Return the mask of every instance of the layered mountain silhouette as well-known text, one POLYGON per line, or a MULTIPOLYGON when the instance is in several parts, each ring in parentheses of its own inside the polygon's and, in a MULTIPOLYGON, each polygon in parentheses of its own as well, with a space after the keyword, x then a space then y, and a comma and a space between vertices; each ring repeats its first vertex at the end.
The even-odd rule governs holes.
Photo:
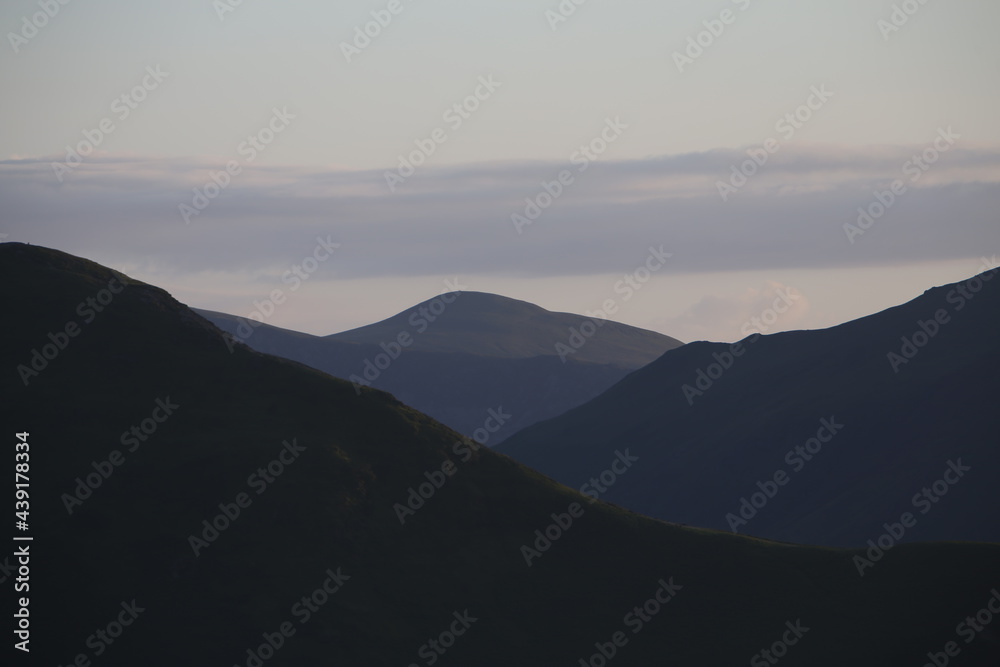
POLYGON ((584 406, 519 433, 502 446, 502 451, 576 489, 589 482, 594 472, 624 447, 641 460, 629 471, 628 483, 614 486, 605 496, 608 500, 650 516, 788 541, 836 546, 859 546, 876 539, 905 513, 914 514, 915 525, 906 529, 902 540, 1000 540, 1000 504, 995 501, 1000 474, 1000 348, 1000 282, 994 270, 966 281, 932 289, 907 304, 829 329, 750 337, 736 346, 698 341, 669 352, 584 406))
MULTIPOLYGON (((994 593, 1000 546, 979 544, 901 545, 881 554, 794 546, 656 521, 588 498, 472 442, 378 390, 363 390, 302 365, 231 344, 218 329, 160 290, 79 258, 37 247, 3 243, 0 247, 0 276, 9 289, 5 298, 2 397, 8 441, 30 441, 30 566, 31 658, 41 664, 82 664, 77 655, 101 665, 460 665, 647 664, 718 665, 762 661, 781 652, 781 664, 816 667, 918 664, 960 637, 955 625, 986 606, 994 593), (875 560, 860 576, 858 562, 869 555, 875 560)), ((995 627, 985 627, 960 648, 964 665, 995 665, 1000 645, 995 627)), ((635 467, 622 474, 622 488, 644 473, 635 467)), ((591 474, 607 469, 611 459, 599 458, 591 474)))
POLYGON ((298 361, 356 384, 382 389, 464 434, 484 440, 491 446, 536 421, 556 416, 595 397, 633 371, 682 343, 661 334, 606 320, 549 311, 527 302, 479 292, 451 292, 424 302, 378 323, 330 336, 312 336, 221 313, 201 310, 195 311, 256 350, 298 361))

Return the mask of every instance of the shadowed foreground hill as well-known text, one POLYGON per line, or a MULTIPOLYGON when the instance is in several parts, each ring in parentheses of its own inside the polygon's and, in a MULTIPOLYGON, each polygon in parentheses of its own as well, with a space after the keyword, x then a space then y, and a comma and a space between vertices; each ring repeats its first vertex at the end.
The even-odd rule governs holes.
POLYGON ((960 283, 931 289, 909 303, 831 329, 749 337, 738 346, 700 342, 670 352, 580 408, 516 434, 500 450, 570 486, 579 487, 592 477, 592 470, 623 446, 641 460, 629 472, 628 484, 615 485, 606 499, 647 515, 780 540, 834 546, 860 546, 884 533, 883 525, 909 511, 919 520, 903 537, 904 541, 954 539, 1000 542, 1000 412, 1000 347, 1000 277, 993 271, 960 283))
POLYGON ((502 428, 486 443, 491 446, 529 425, 562 413, 595 397, 627 375, 682 343, 661 334, 602 319, 600 328, 589 317, 551 312, 529 303, 492 294, 473 292, 452 292, 424 302, 379 323, 324 337, 286 330, 227 314, 201 310, 195 311, 256 350, 304 363, 324 372, 390 392, 400 400, 472 437, 500 407, 505 416, 502 428))
MULTIPOLYGON (((816 667, 912 665, 957 640, 956 625, 986 605, 997 582, 1000 547, 970 543, 895 547, 860 578, 851 552, 784 545, 662 523, 587 499, 485 448, 469 456, 455 433, 379 391, 365 390, 359 398, 350 385, 299 365, 239 347, 232 355, 218 330, 161 291, 80 259, 43 248, 0 244, 0 276, 9 287, 4 319, 2 402, 11 466, 16 432, 30 433, 30 596, 32 664, 69 665, 81 653, 95 665, 484 665, 576 665, 598 651, 615 652, 613 665, 743 665, 784 637, 794 642, 781 664, 816 667), (584 507, 558 537, 527 564, 521 548, 575 503, 584 507), (444 482, 402 526, 393 507, 429 478, 444 482), (25 386, 20 369, 53 338, 66 344, 25 386), (215 521, 221 533, 205 532, 204 520, 215 521), (76 336, 60 339, 69 321, 76 336), (192 532, 206 540, 192 547, 192 532)), ((999 645, 995 625, 961 646, 962 666, 995 665, 999 645)))

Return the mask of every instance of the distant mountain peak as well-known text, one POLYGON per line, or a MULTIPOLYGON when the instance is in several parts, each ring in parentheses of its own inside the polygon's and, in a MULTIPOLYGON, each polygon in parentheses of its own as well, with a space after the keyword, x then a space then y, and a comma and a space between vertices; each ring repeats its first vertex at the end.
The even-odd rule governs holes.
POLYGON ((378 344, 394 340, 403 332, 413 337, 412 349, 434 352, 460 352, 492 357, 521 358, 560 355, 560 344, 573 349, 569 356, 577 361, 606 364, 629 368, 637 368, 656 359, 666 351, 680 346, 681 342, 662 334, 615 322, 562 312, 553 312, 529 302, 491 293, 464 291, 445 293, 419 303, 382 321, 326 337, 344 342, 378 344))

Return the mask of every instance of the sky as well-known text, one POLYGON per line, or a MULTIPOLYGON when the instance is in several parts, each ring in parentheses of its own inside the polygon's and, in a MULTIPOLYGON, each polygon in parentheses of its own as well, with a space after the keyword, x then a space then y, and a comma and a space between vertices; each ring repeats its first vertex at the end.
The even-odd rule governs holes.
POLYGON ((256 313, 277 326, 324 335, 377 321, 458 285, 530 301, 551 310, 585 313, 615 299, 617 320, 687 340, 734 340, 782 294, 790 306, 764 332, 831 326, 909 300, 932 286, 964 279, 988 268, 1000 245, 1000 43, 994 38, 1000 7, 994 0, 794 2, 790 0, 641 1, 381 0, 370 1, 156 0, 134 3, 115 0, 6 0, 1 6, 0 236, 79 254, 164 288, 188 305, 246 316, 256 313))

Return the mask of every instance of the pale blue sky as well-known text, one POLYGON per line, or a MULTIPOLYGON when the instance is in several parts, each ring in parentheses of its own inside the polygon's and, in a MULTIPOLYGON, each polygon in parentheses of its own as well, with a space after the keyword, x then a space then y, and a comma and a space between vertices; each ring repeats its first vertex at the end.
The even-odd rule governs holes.
POLYGON ((9 35, 40 8, 36 1, 6 0, 0 7, 0 85, 4 122, 0 128, 0 231, 10 239, 49 245, 131 271, 172 291, 192 305, 244 314, 281 268, 302 258, 322 232, 344 243, 343 254, 274 316, 273 324, 323 333, 365 324, 434 294, 446 275, 463 275, 475 290, 503 293, 559 310, 582 310, 643 258, 647 246, 665 244, 677 262, 618 318, 683 338, 733 339, 743 317, 777 284, 813 289, 807 310, 777 327, 825 326, 889 306, 934 284, 970 275, 1000 246, 1000 88, 1000 4, 992 0, 930 0, 885 40, 877 22, 889 19, 898 0, 668 2, 589 0, 554 31, 545 17, 560 1, 402 0, 403 11, 349 64, 339 47, 389 1, 245 0, 221 21, 211 0, 71 0, 15 54, 9 35), (901 173, 908 156, 925 149, 949 125, 962 138, 869 233, 849 245, 841 228, 901 173), (617 117, 629 127, 528 232, 517 236, 508 219, 567 165, 580 145, 598 136, 607 119, 617 117), (777 135, 776 123, 822 85, 833 94, 732 201, 720 202, 715 184, 744 159, 743 150, 777 135), (176 210, 228 160, 241 160, 240 143, 266 126, 276 107, 295 117, 193 224, 186 225, 176 210), (384 171, 445 123, 442 113, 474 92, 482 76, 501 84, 395 194, 384 187, 384 171), (96 152, 59 182, 49 164, 107 117, 116 124, 96 152), (681 73, 672 57, 726 9, 736 19, 681 73), (141 82, 149 66, 170 73, 124 120, 111 111, 114 100, 141 82), (893 289, 871 290, 870 281, 880 270, 893 289))

